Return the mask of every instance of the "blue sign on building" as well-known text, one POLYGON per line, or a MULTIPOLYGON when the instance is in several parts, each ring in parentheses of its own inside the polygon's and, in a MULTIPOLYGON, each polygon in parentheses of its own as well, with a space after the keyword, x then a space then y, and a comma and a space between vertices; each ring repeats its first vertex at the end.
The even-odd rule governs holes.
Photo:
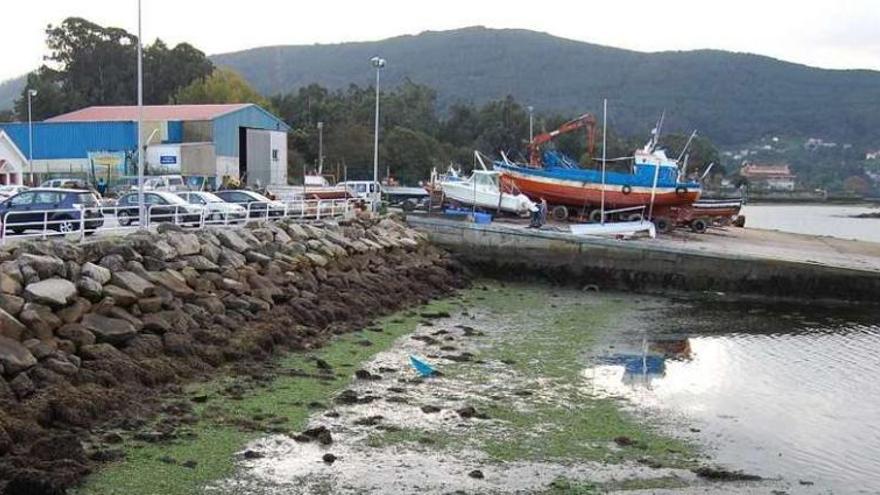
POLYGON ((172 155, 161 155, 160 158, 160 164, 165 165, 172 165, 177 164, 177 157, 172 155))

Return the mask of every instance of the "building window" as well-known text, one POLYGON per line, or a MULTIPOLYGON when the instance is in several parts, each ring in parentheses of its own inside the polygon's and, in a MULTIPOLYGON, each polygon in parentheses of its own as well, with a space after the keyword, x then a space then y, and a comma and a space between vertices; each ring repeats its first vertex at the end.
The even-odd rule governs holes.
POLYGON ((273 149, 272 152, 272 161, 276 161, 275 162, 279 161, 279 150, 277 149, 273 149))

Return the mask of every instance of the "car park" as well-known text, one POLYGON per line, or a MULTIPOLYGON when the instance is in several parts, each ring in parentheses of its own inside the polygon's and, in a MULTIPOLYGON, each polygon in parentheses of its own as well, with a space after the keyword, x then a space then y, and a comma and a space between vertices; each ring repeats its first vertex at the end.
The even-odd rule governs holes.
POLYGON ((87 232, 93 231, 103 225, 104 219, 100 209, 97 196, 93 192, 83 189, 35 188, 20 193, 0 202, 0 220, 4 228, 18 234, 30 229, 50 229, 65 233, 77 231, 84 227, 87 232))
POLYGON ((251 218, 281 217, 285 215, 285 203, 273 200, 256 192, 247 190, 222 190, 214 194, 228 203, 232 203, 240 205, 247 209, 251 218))
POLYGON ((238 204, 227 202, 213 193, 198 191, 192 191, 188 192, 179 192, 176 194, 190 204, 201 206, 205 209, 205 215, 206 221, 215 222, 233 222, 242 221, 247 218, 247 210, 245 206, 238 204))
MULTIPOLYGON (((175 194, 170 192, 160 191, 146 191, 144 195, 144 202, 148 223, 157 222, 171 222, 185 224, 200 224, 204 209, 200 206, 191 204, 175 194)), ((116 212, 117 222, 122 226, 128 226, 139 220, 138 195, 137 191, 123 195, 119 198, 116 205, 116 212)))

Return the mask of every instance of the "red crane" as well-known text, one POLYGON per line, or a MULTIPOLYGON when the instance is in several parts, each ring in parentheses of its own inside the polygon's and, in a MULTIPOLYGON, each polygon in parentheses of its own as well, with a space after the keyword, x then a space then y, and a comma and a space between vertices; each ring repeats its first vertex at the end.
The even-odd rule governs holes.
POLYGON ((557 129, 553 131, 536 135, 528 145, 530 166, 539 167, 543 165, 543 161, 541 153, 541 147, 550 142, 558 136, 584 128, 587 128, 587 146, 589 154, 592 155, 594 149, 595 137, 596 120, 591 114, 587 113, 577 118, 563 124, 557 129))

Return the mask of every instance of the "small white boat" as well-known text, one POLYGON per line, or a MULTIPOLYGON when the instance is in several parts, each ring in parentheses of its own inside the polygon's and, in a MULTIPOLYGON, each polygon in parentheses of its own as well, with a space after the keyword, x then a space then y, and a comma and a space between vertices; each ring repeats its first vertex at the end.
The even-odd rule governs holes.
POLYGON ((462 178, 452 172, 441 180, 440 187, 448 201, 464 205, 473 206, 490 211, 499 210, 520 215, 525 215, 535 210, 538 206, 523 194, 512 194, 501 191, 500 182, 500 171, 474 170, 470 177, 462 178))
POLYGON ((640 233, 645 233, 651 238, 656 238, 656 229, 653 222, 641 220, 640 221, 618 222, 609 222, 602 224, 598 223, 578 224, 574 224, 570 226, 572 234, 579 235, 606 236, 608 235, 617 236, 630 237, 640 233))

